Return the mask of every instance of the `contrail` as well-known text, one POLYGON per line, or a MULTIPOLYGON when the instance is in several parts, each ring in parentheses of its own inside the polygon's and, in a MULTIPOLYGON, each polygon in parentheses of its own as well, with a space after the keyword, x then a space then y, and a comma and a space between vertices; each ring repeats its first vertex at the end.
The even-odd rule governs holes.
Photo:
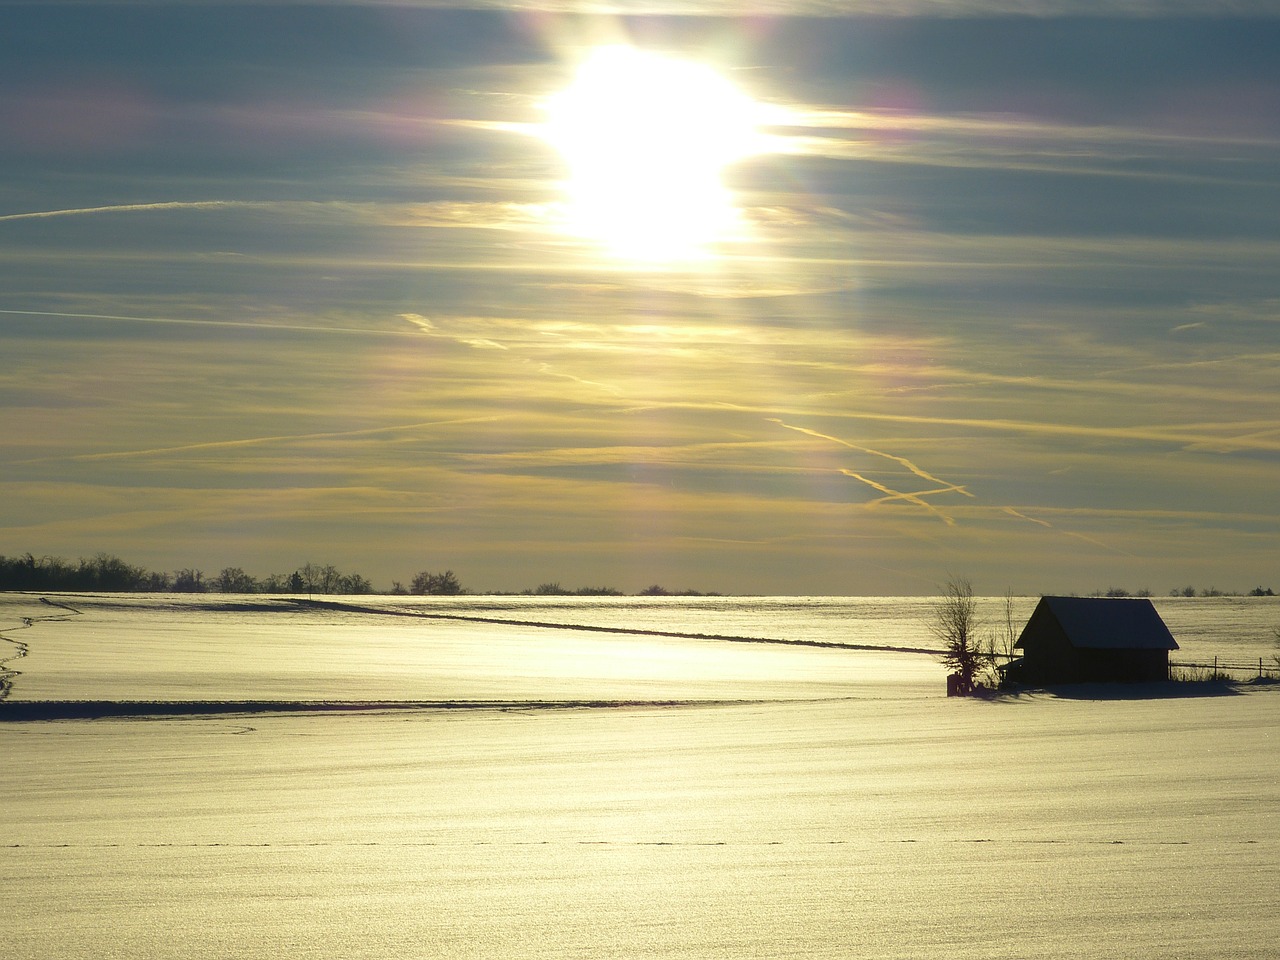
MULTIPOLYGON (((927 496, 955 492, 976 500, 975 495, 961 485, 952 484, 935 476, 920 468, 908 459, 866 447, 810 429, 789 424, 777 418, 764 418, 769 422, 806 435, 836 443, 851 449, 881 457, 897 462, 919 477, 941 485, 940 488, 909 493, 897 491, 846 468, 841 468, 840 473, 858 480, 886 495, 871 504, 879 504, 901 500, 921 507, 943 520, 949 526, 956 526, 955 519, 923 498, 927 496)), ((1057 533, 1078 539, 1100 548, 1127 555, 1123 551, 1083 534, 1059 528, 1047 521, 1028 516, 1009 506, 997 508, 1011 516, 1053 530, 1057 533)))
POLYGON ((213 200, 211 201, 174 201, 100 206, 28 212, 0 216, 0 222, 119 212, 137 212, 182 209, 213 209, 231 207, 259 206, 260 203, 252 201, 231 201, 213 200))
POLYGON ((999 508, 1007 514, 1019 519, 1051 529, 1062 535, 1073 537, 1098 547, 1127 556, 1133 555, 1083 534, 1059 528, 1047 521, 1029 516, 1010 506, 999 508))
POLYGON ((934 489, 917 491, 910 493, 896 493, 883 497, 871 502, 873 504, 879 504, 892 502, 897 500, 936 495, 959 491, 959 487, 955 485, 948 485, 934 489))
POLYGON ((0 309, 0 315, 26 316, 71 319, 83 319, 163 325, 246 329, 265 333, 283 331, 325 334, 355 335, 362 337, 408 337, 411 333, 385 329, 327 326, 290 323, 265 323, 245 321, 113 315, 76 312, 0 309))
POLYGON ((240 447, 254 446, 265 444, 376 435, 423 428, 489 422, 497 421, 502 418, 495 416, 448 419, 352 430, 303 434, 265 436, 195 443, 163 447, 122 451, 113 451, 20 461, 27 464, 54 461, 97 461, 240 447))
POLYGON ((1056 529, 1053 524, 1047 521, 1027 516, 1010 506, 1000 508, 1006 513, 1017 518, 1049 528, 1056 529))
POLYGON ((935 476, 920 468, 909 459, 852 443, 848 441, 807 428, 791 425, 777 418, 766 418, 766 422, 773 422, 787 429, 821 439, 836 443, 857 451, 881 457, 898 463, 920 478, 945 486, 947 490, 957 492, 974 499, 974 495, 961 485, 955 485, 935 476))
POLYGON ((873 502, 880 503, 901 499, 919 506, 934 514, 949 526, 955 526, 955 520, 932 504, 924 500, 920 495, 895 491, 888 487, 843 467, 840 472, 845 475, 858 480, 887 495, 886 497, 873 502))

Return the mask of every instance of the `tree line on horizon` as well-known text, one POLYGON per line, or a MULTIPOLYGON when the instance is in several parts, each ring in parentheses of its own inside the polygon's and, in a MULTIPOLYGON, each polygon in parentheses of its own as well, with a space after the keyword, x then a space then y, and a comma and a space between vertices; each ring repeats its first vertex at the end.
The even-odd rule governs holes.
MULTIPOLYGON (((406 585, 395 580, 390 590, 377 590, 365 576, 340 570, 334 566, 307 563, 291 573, 256 578, 239 567, 225 567, 215 576, 207 576, 198 568, 182 568, 172 572, 152 571, 131 564, 112 554, 102 553, 72 562, 60 557, 37 557, 30 553, 17 557, 0 556, 0 591, 189 593, 367 595, 373 594, 455 596, 469 593, 452 570, 417 572, 406 585)), ((509 595, 560 596, 625 596, 622 591, 609 587, 565 588, 555 581, 509 595)), ((639 596, 715 596, 692 590, 672 591, 655 584, 640 591, 639 596)))
MULTIPOLYGON (((471 593, 452 570, 417 572, 407 584, 394 580, 390 589, 379 590, 362 574, 344 572, 330 564, 307 563, 290 573, 254 577, 239 567, 227 567, 209 577, 199 568, 182 568, 171 572, 147 570, 106 552, 72 561, 52 556, 37 557, 29 552, 19 557, 0 556, 0 591, 202 593, 251 594, 394 595, 457 596, 471 593)), ((623 591, 608 586, 567 588, 556 582, 544 582, 536 587, 517 591, 483 591, 487 595, 526 596, 627 596, 623 591)), ((1277 596, 1272 588, 1259 585, 1245 592, 1227 591, 1212 587, 1198 589, 1190 585, 1169 590, 1170 597, 1277 596)), ((670 590, 654 583, 634 595, 693 597, 721 595, 692 589, 670 590)), ((1093 596, 1149 598, 1155 596, 1149 589, 1112 588, 1094 591, 1093 596)))
MULTIPOLYGON (((1268 597, 1277 596, 1272 588, 1259 585, 1243 593, 1223 590, 1213 587, 1202 588, 1198 591, 1192 584, 1187 586, 1170 590, 1168 596, 1185 598, 1200 597, 1232 597, 1237 596, 1268 597)), ((1129 597, 1148 598, 1154 596, 1149 589, 1140 589, 1132 593, 1123 588, 1112 587, 1104 591, 1095 591, 1094 596, 1113 598, 1125 598, 1129 597)))

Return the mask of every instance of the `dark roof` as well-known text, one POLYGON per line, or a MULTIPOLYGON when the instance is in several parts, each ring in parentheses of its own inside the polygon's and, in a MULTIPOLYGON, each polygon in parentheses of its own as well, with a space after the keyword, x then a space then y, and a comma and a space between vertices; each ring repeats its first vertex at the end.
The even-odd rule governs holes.
MULTIPOLYGON (((1062 628, 1072 646, 1077 648, 1118 650, 1123 649, 1175 650, 1180 648, 1150 601, 1142 598, 1088 598, 1042 596, 1035 614, 1046 608, 1062 628)), ((1022 637, 1015 646, 1022 647, 1022 637)))

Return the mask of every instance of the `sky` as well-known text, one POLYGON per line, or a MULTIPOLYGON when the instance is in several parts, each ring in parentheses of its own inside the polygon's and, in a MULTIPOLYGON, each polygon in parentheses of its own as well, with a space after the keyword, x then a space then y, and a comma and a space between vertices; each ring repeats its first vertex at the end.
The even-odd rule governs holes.
POLYGON ((90 556, 104 550, 153 570, 239 566, 259 576, 315 562, 359 572, 381 586, 447 567, 472 591, 525 589, 543 583, 769 594, 928 594, 953 575, 992 595, 1280 585, 1280 3, 1005 0, 755 4, 621 4, 611 13, 572 3, 385 4, 0 2, 0 555, 90 556))

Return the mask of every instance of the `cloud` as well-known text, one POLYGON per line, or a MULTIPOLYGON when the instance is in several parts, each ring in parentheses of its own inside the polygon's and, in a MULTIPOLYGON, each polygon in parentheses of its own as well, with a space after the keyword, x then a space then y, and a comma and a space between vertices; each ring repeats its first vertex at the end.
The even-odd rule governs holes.
POLYGON ((1267 123, 1257 119, 1258 131, 1249 136, 1161 129, 1162 119, 1153 119, 1148 126, 1051 121, 1029 115, 960 113, 942 114, 906 110, 846 109, 797 105, 777 107, 771 140, 778 153, 867 162, 997 170, 1240 186, 1243 182, 1272 183, 1275 179, 1275 155, 1280 143, 1267 123))
POLYGON ((1194 425, 1181 427, 1113 426, 1060 422, 1030 421, 996 418, 966 418, 886 413, 848 412, 830 412, 824 415, 860 420, 955 427, 986 432, 1011 433, 1047 437, 1067 437, 1124 440, 1227 452, 1241 450, 1280 452, 1280 437, 1271 437, 1272 432, 1280 432, 1280 420, 1194 425), (1257 427, 1265 428, 1265 432, 1236 432, 1257 427))
MULTIPOLYGON (((851 17, 1120 17, 1137 19, 1200 16, 1274 17, 1278 14, 1271 0, 759 0, 751 6, 751 16, 840 18, 851 17)), ((365 7, 414 7, 426 9, 501 11, 582 15, 585 9, 581 0, 330 0, 330 6, 365 7)), ((728 17, 743 17, 743 6, 735 0, 615 0, 592 7, 599 15, 636 16, 652 15, 728 17)), ((128 0, 128 6, 219 6, 209 0, 128 0)), ((45 0, 43 6, 119 6, 122 0, 45 0)), ((295 6, 298 0, 255 0, 254 7, 295 6)), ((0 0, 0 6, 27 6, 31 0, 0 0)), ((226 0, 225 5, 244 6, 240 0, 226 0)))
POLYGON ((494 422, 501 418, 496 416, 477 416, 391 425, 353 430, 249 437, 236 439, 208 441, 168 446, 69 455, 20 461, 16 463, 27 464, 59 460, 69 462, 86 462, 128 459, 146 459, 160 456, 267 445, 280 445, 321 440, 345 439, 375 436, 443 427, 494 422))
POLYGON ((344 326, 317 322, 307 323, 289 322, 275 318, 254 321, 111 314, 62 311, 0 309, 0 315, 102 321, 113 323, 237 330, 238 329, 267 333, 277 332, 351 336, 363 339, 378 337, 410 337, 411 333, 370 327, 344 326))

